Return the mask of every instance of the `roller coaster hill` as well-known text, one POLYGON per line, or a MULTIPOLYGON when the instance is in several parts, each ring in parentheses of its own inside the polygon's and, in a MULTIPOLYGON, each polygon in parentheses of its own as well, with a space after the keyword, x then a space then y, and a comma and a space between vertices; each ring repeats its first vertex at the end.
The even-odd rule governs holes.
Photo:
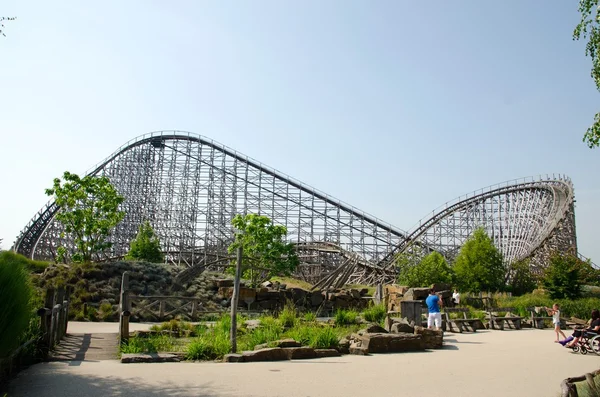
MULTIPOLYGON (((143 135, 128 142, 89 171, 86 175, 107 176, 125 200, 121 207, 127 215, 109 236, 113 246, 96 259, 103 260, 124 257, 142 221, 149 221, 160 239, 166 262, 185 270, 192 268, 202 270, 227 255, 227 248, 234 237, 230 220, 237 214, 255 213, 268 216, 273 222, 287 227, 289 239, 295 243, 301 262, 296 275, 312 283, 339 285, 346 283, 371 284, 392 282, 397 276, 394 260, 397 255, 419 246, 423 252, 437 251, 451 261, 475 229, 483 227, 508 263, 529 257, 533 271, 540 271, 554 250, 577 252, 573 185, 568 177, 560 175, 521 179, 487 187, 447 203, 422 220, 408 232, 402 230, 208 138, 182 131, 162 131, 143 135)), ((17 238, 12 250, 34 259, 55 260, 58 247, 74 245, 55 217, 60 208, 51 200, 33 217, 17 238)))

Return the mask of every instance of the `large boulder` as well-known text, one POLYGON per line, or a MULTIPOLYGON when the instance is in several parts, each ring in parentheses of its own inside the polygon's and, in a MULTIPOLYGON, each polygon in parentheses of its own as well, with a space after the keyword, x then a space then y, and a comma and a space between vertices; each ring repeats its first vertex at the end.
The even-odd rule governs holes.
POLYGON ((302 345, 298 342, 293 339, 289 338, 286 339, 278 340, 274 342, 261 344, 255 346, 254 350, 260 350, 266 348, 270 345, 273 347, 286 348, 301 347, 302 345))
POLYGON ((351 344, 351 342, 346 338, 341 338, 339 341, 337 350, 341 353, 344 354, 349 354, 349 348, 351 344))
POLYGON ((388 333, 388 331, 384 328, 379 325, 374 323, 370 323, 367 327, 358 331, 359 336, 360 335, 368 333, 388 333))
POLYGON ((243 358, 242 362, 274 361, 288 360, 288 352, 281 348, 266 348, 262 349, 253 351, 246 351, 242 353, 243 358))
POLYGON ((429 294, 429 288, 411 288, 403 295, 403 300, 422 300, 426 299, 429 294))
POLYGON ((341 356, 340 352, 338 350, 334 349, 314 349, 317 358, 328 357, 336 357, 341 356))
POLYGON ((318 306, 322 304, 325 298, 321 292, 322 291, 312 291, 310 294, 310 302, 312 306, 318 306))
POLYGON ((317 355, 314 349, 310 347, 289 347, 281 349, 286 352, 288 359, 310 359, 317 358, 317 355))
POLYGON ((234 283, 234 280, 232 279, 218 279, 220 280, 216 280, 216 283, 217 287, 221 288, 224 287, 233 287, 234 283))
POLYGON ((362 346, 360 342, 355 342, 350 345, 349 349, 349 353, 355 355, 368 355, 369 351, 367 347, 362 346))
POLYGON ((414 330, 414 335, 421 335, 421 341, 423 349, 439 349, 443 347, 443 330, 438 330, 428 329, 420 326, 416 326, 414 330))
POLYGON ((407 318, 387 317, 385 327, 386 331, 393 333, 414 333, 414 326, 407 318))
POLYGON ((434 289, 436 292, 448 290, 451 290, 452 287, 451 284, 447 283, 435 283, 431 285, 430 288, 434 289))
POLYGON ((365 334, 361 336, 361 347, 367 349, 369 353, 390 353, 395 352, 418 351, 423 350, 421 339, 421 335, 409 334, 408 333, 396 334, 372 333, 374 334, 365 334))

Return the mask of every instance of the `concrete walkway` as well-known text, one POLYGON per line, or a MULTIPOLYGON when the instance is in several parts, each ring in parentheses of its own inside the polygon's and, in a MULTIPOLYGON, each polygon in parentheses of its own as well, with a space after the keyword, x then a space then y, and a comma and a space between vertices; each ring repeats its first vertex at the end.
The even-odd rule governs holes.
POLYGON ((237 364, 207 363, 121 364, 117 361, 82 362, 78 361, 44 363, 33 366, 19 374, 9 387, 9 397, 28 396, 140 396, 328 396, 491 396, 558 396, 562 379, 583 374, 600 368, 600 356, 575 354, 553 342, 554 334, 552 330, 521 330, 517 331, 480 331, 474 334, 445 334, 445 349, 425 352, 362 356, 350 356, 313 360, 237 364))

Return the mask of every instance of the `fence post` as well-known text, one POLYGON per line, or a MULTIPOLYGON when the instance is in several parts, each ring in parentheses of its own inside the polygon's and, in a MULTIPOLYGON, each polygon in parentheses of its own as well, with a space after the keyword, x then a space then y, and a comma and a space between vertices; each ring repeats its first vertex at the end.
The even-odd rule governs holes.
POLYGON ((59 288, 56 293, 56 307, 57 305, 56 323, 55 330, 56 328, 55 337, 55 344, 58 344, 62 338, 63 326, 62 328, 63 322, 63 303, 65 291, 64 288, 59 288))
POLYGON ((72 292, 72 287, 67 287, 64 300, 65 309, 64 314, 64 321, 63 330, 65 336, 67 334, 68 324, 69 311, 70 301, 70 295, 72 292))
POLYGON ((42 351, 46 356, 51 346, 51 339, 52 309, 54 305, 54 289, 47 289, 45 295, 43 315, 41 317, 42 344, 42 351))
POLYGON ((163 299, 161 299, 159 303, 159 321, 163 321, 165 319, 163 319, 165 311, 166 305, 166 301, 163 299))
POLYGON ((129 338, 129 317, 130 315, 128 297, 129 291, 129 274, 127 271, 122 274, 122 280, 120 298, 120 305, 119 328, 120 343, 127 343, 129 338))
POLYGON ((191 316, 190 316, 193 322, 194 321, 196 320, 197 302, 195 299, 193 302, 192 300, 191 316))

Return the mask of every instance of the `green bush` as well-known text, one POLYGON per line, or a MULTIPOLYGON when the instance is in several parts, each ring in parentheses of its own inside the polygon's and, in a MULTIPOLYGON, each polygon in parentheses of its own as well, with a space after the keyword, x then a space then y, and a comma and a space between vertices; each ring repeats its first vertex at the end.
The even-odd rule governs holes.
POLYGON ((33 295, 27 270, 21 256, 7 251, 0 252, 0 320, 0 357, 4 357, 10 354, 11 351, 19 345, 27 331, 33 312, 31 305, 31 300, 33 295))
POLYGON ((174 338, 166 335, 159 335, 151 335, 147 337, 134 337, 129 339, 128 343, 123 343, 121 346, 121 353, 154 353, 159 352, 172 351, 175 345, 174 338))
POLYGON ((105 321, 109 320, 113 317, 114 313, 112 305, 108 302, 102 302, 100 306, 97 314, 100 321, 105 321))
POLYGON ((546 269, 544 273, 543 283, 544 287, 549 293, 550 297, 557 299, 567 298, 570 299, 576 299, 581 295, 582 277, 581 266, 582 262, 575 256, 568 254, 564 255, 556 253, 550 259, 550 264, 546 269))
POLYGON ((212 360, 221 358, 230 352, 230 344, 229 335, 217 332, 213 333, 209 331, 209 332, 196 338, 188 345, 186 353, 186 359, 191 360, 212 360))
POLYGON ((348 310, 338 309, 335 313, 334 318, 336 327, 337 326, 356 324, 358 321, 358 313, 353 310, 348 310))
POLYGON ((304 314, 303 319, 304 321, 309 323, 311 322, 315 322, 317 318, 316 314, 312 312, 308 312, 304 314))
POLYGON ((387 309, 383 303, 376 305, 371 305, 366 309, 362 312, 362 316, 366 321, 378 323, 382 323, 386 317, 387 313, 387 309))
POLYGON ((320 328, 314 328, 311 337, 309 344, 310 347, 318 349, 326 349, 335 348, 339 345, 339 340, 338 336, 332 328, 328 327, 322 327, 320 328))
POLYGON ((177 318, 163 323, 159 325, 152 325, 151 330, 160 332, 161 331, 166 331, 170 332, 174 336, 179 337, 186 336, 184 337, 194 336, 199 328, 195 327, 190 323, 177 318))
POLYGON ((156 263, 162 262, 163 258, 162 252, 160 246, 160 242, 149 222, 145 221, 139 228, 137 236, 130 242, 130 250, 124 259, 133 260, 141 260, 156 263))
POLYGON ((279 314, 278 318, 281 325, 285 328, 293 328, 298 322, 296 309, 292 302, 287 302, 282 310, 279 314))
POLYGON ((0 251, 0 263, 4 263, 6 261, 13 263, 19 263, 27 270, 32 273, 41 273, 49 266, 48 262, 32 260, 22 255, 15 253, 11 251, 0 251))

